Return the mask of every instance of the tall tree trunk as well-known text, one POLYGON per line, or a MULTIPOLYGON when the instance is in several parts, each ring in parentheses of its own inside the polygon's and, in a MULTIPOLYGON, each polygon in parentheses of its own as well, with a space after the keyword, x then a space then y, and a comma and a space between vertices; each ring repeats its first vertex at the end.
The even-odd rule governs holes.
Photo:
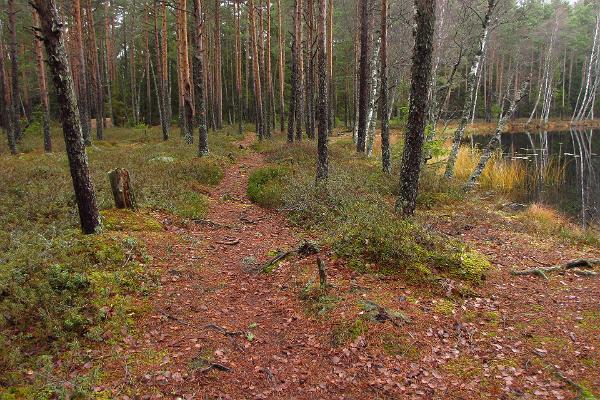
POLYGON ((32 4, 40 16, 41 24, 41 33, 46 48, 48 63, 53 76, 63 128, 65 143, 76 200, 78 206, 81 226, 84 233, 88 234, 96 232, 100 225, 99 215, 94 188, 90 177, 87 158, 82 135, 82 130, 77 107, 77 103, 63 36, 62 24, 59 18, 54 0, 33 0, 32 4))
POLYGON ((265 55, 264 53, 265 61, 265 94, 264 98, 265 102, 265 119, 264 117, 265 125, 265 137, 269 139, 272 135, 272 104, 274 100, 272 96, 273 91, 271 53, 271 4, 270 0, 265 1, 266 9, 266 34, 265 55))
POLYGON ((400 190, 396 206, 397 211, 405 215, 412 215, 415 210, 418 191, 424 138, 424 132, 427 116, 427 97, 431 76, 433 41, 435 21, 435 0, 415 0, 416 15, 415 43, 413 53, 413 62, 411 70, 411 90, 409 112, 400 175, 400 190))
POLYGON ((47 152, 52 152, 52 148, 50 128, 50 113, 48 92, 46 76, 46 72, 43 55, 42 42, 36 35, 36 29, 39 29, 40 24, 38 15, 34 10, 32 13, 32 17, 34 25, 34 43, 36 55, 40 95, 43 111, 44 151, 47 152))
POLYGON ((154 23, 155 45, 157 60, 157 72, 159 84, 158 87, 158 99, 160 120, 163 136, 163 140, 169 140, 169 117, 167 109, 166 82, 164 78, 165 76, 163 69, 165 65, 163 55, 166 49, 163 46, 162 30, 159 30, 158 25, 158 0, 154 0, 154 23))
POLYGON ((279 103, 280 109, 280 129, 282 133, 285 131, 285 102, 284 98, 285 94, 285 77, 284 73, 285 57, 284 41, 283 34, 282 19, 282 15, 281 0, 277 0, 278 16, 278 20, 279 60, 278 64, 279 68, 279 95, 280 99, 279 103))
POLYGON ((314 130, 315 126, 315 117, 314 96, 313 92, 314 86, 314 72, 313 53, 314 31, 314 27, 313 8, 314 10, 313 0, 307 0, 306 7, 306 20, 307 32, 305 44, 306 72, 305 85, 306 90, 305 97, 305 101, 306 105, 305 110, 306 114, 305 119, 305 126, 307 135, 309 139, 315 139, 315 134, 314 130))
POLYGON ((369 93, 369 19, 368 0, 360 0, 360 57, 358 82, 359 86, 359 93, 357 143, 357 152, 365 153, 366 149, 366 140, 368 124, 367 115, 368 111, 369 93))
POLYGON ((74 28, 78 65, 78 77, 77 81, 79 86, 78 95, 78 104, 80 116, 80 121, 85 145, 91 145, 90 126, 90 117, 88 97, 88 78, 87 73, 85 51, 83 39, 83 28, 81 2, 80 0, 73 0, 74 28))
POLYGON ((0 28, 0 109, 6 110, 6 113, 0 113, 0 125, 4 126, 7 136, 7 141, 10 152, 14 155, 17 153, 16 143, 14 135, 14 129, 13 125, 14 121, 14 112, 10 98, 11 85, 8 81, 4 61, 7 58, 4 49, 4 45, 2 35, 2 31, 0 28))
POLYGON ((20 88, 19 79, 18 58, 17 51, 18 47, 17 36, 16 19, 15 0, 8 0, 8 15, 9 43, 9 49, 11 64, 11 77, 12 81, 11 90, 12 109, 13 109, 12 115, 13 119, 12 124, 14 137, 16 142, 20 142, 23 134, 20 123, 20 88))
POLYGON ((235 32, 235 72, 236 84, 238 124, 239 134, 242 135, 244 131, 243 128, 243 110, 242 87, 242 60, 241 37, 241 29, 240 25, 241 17, 241 8, 240 3, 236 1, 234 4, 235 20, 236 31, 235 32))
POLYGON ((296 131, 296 140, 299 141, 302 139, 302 131, 304 111, 304 103, 303 99, 304 91, 303 75, 304 73, 302 52, 303 32, 302 26, 303 4, 302 0, 295 0, 296 9, 295 12, 295 33, 296 55, 296 90, 295 95, 297 103, 295 109, 296 119, 295 123, 296 131))
POLYGON ((112 72, 111 61, 112 57, 110 31, 110 0, 106 0, 104 3, 104 37, 105 49, 104 53, 105 57, 104 64, 105 62, 105 72, 107 91, 107 95, 108 117, 113 125, 114 123, 114 119, 112 99, 112 72))
POLYGON ((318 152, 317 173, 316 178, 317 182, 324 181, 328 179, 328 125, 329 116, 328 103, 328 87, 329 83, 327 73, 327 54, 326 31, 327 0, 319 0, 318 27, 318 68, 319 82, 318 105, 319 109, 318 114, 318 142, 317 144, 318 152))
POLYGON ((149 37, 150 33, 149 16, 147 9, 144 13, 144 19, 146 28, 144 34, 144 48, 146 84, 146 123, 148 126, 152 126, 152 97, 151 86, 150 55, 149 37))
POLYGON ((475 54, 467 77, 467 89, 460 122, 455 132, 451 152, 447 162, 445 174, 445 178, 451 178, 454 173, 454 168, 462 140, 465 128, 468 122, 474 102, 474 98, 478 73, 481 61, 485 50, 488 37, 490 20, 496 5, 497 0, 487 0, 488 5, 486 13, 482 22, 482 29, 477 50, 475 54))
POLYGON ((204 66, 204 53, 202 37, 203 37, 203 17, 202 13, 201 0, 194 0, 194 13, 195 31, 193 36, 195 45, 194 60, 194 78, 196 102, 196 119, 199 131, 199 141, 198 156, 201 157, 209 153, 207 127, 205 95, 204 66))
POLYGON ((223 120, 222 116, 223 112, 222 76, 221 26, 221 17, 220 8, 221 0, 215 0, 215 14, 214 41, 215 39, 214 47, 215 59, 214 64, 215 74, 214 78, 215 90, 215 121, 217 129, 221 129, 223 126, 223 120))
MULTIPOLYGON (((288 123, 287 139, 290 144, 294 141, 295 129, 297 101, 296 93, 297 87, 297 59, 296 48, 297 50, 295 35, 296 34, 292 35, 291 52, 291 98, 289 102, 288 123)), ((295 12, 294 17, 295 19, 295 12)))
POLYGON ((379 102, 381 119, 381 136, 382 158, 382 164, 383 172, 387 174, 391 174, 391 155, 389 139, 388 89, 387 52, 387 22, 388 4, 387 0, 382 0, 381 7, 381 34, 380 65, 381 82, 379 102))
POLYGON ((91 51, 90 55, 92 67, 92 74, 95 76, 93 88, 96 96, 96 136, 98 140, 103 140, 103 135, 104 103, 102 77, 100 70, 100 66, 98 54, 98 49, 92 5, 91 0, 87 0, 87 12, 86 12, 91 51))
POLYGON ((335 125, 336 112, 335 101, 335 89, 333 75, 333 6, 334 8, 333 0, 328 0, 328 12, 326 31, 327 37, 326 41, 328 46, 327 53, 327 79, 329 88, 328 89, 328 103, 327 108, 329 109, 328 126, 328 131, 330 135, 335 125))
POLYGON ((193 143, 193 134, 192 130, 194 125, 193 120, 194 111, 193 111, 190 74, 187 27, 187 0, 180 0, 179 4, 180 8, 180 41, 181 56, 180 60, 181 64, 182 84, 180 88, 182 92, 183 105, 184 131, 184 136, 188 144, 193 143))
POLYGON ((248 3, 249 27, 252 52, 252 59, 254 83, 256 110, 256 114, 257 134, 260 141, 264 138, 263 104, 262 95, 261 76, 259 59, 257 31, 255 17, 255 9, 254 0, 249 0, 248 3))

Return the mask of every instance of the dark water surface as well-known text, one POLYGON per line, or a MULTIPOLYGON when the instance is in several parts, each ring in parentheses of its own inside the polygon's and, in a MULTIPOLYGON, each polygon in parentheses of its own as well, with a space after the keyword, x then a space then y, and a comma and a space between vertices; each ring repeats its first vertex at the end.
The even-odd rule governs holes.
MULTIPOLYGON (((507 133, 502 134, 502 149, 504 158, 512 162, 524 163, 527 168, 528 183, 525 190, 517 195, 520 202, 538 202, 550 205, 577 218, 584 225, 600 225, 600 129, 577 130, 549 132, 545 131, 535 132, 507 133)), ((475 146, 484 147, 490 139, 490 135, 475 135, 472 140, 475 146)))

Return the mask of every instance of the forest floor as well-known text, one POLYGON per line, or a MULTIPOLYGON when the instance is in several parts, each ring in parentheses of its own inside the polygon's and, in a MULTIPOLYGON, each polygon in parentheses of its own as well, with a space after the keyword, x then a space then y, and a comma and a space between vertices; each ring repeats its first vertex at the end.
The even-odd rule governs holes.
MULTIPOLYGON (((152 213, 161 223, 164 230, 127 232, 144 241, 162 285, 152 293, 144 315, 136 319, 135 330, 116 345, 103 345, 91 354, 92 364, 103 364, 105 384, 94 389, 120 399, 285 399, 390 399, 406 398, 509 399, 513 398, 590 399, 600 391, 600 278, 579 276, 572 273, 550 274, 547 280, 535 275, 513 276, 511 270, 551 265, 582 257, 600 257, 597 249, 565 242, 558 237, 533 234, 508 211, 498 211, 482 199, 478 203, 454 204, 422 212, 419 217, 433 229, 466 242, 487 256, 493 265, 485 281, 465 297, 454 295, 453 281, 447 281, 447 297, 427 285, 410 284, 393 276, 358 273, 324 247, 319 255, 327 266, 328 286, 324 295, 317 297, 305 296, 306 288, 318 282, 317 255, 289 257, 270 273, 261 273, 261 265, 281 250, 291 250, 307 239, 318 239, 318 232, 306 232, 289 223, 284 213, 259 207, 249 201, 246 192, 250 171, 267 163, 261 152, 247 151, 227 168, 221 183, 206 192, 210 204, 205 219, 190 223, 166 213, 152 213)), ((249 135, 239 144, 247 148, 253 139, 249 135)))

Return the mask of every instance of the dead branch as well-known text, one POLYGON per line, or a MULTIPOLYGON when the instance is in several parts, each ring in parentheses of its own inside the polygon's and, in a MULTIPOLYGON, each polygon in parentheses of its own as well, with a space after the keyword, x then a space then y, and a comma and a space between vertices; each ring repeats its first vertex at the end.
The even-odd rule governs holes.
POLYGON ((317 264, 319 273, 320 283, 320 288, 322 288, 323 289, 327 287, 327 283, 326 268, 324 261, 319 257, 317 257, 317 264))
POLYGON ((547 273, 571 270, 578 276, 595 276, 599 274, 595 271, 583 270, 582 268, 592 269, 597 265, 600 265, 600 259, 575 259, 562 264, 544 267, 540 267, 523 270, 515 270, 511 271, 511 275, 534 275, 539 276, 545 279, 548 279, 547 273))
POLYGON ((297 254, 304 257, 321 252, 319 247, 316 243, 307 240, 302 243, 295 249, 286 252, 280 251, 277 255, 267 262, 261 267, 261 271, 265 273, 270 271, 272 267, 289 256, 293 254, 297 254))

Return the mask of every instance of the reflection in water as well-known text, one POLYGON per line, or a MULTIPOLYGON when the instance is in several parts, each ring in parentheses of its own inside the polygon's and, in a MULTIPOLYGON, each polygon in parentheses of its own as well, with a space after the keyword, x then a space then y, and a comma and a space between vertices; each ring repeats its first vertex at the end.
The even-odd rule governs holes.
MULTIPOLYGON (((599 177, 600 159, 600 131, 588 130, 573 130, 566 132, 555 132, 541 131, 537 133, 506 133, 502 135, 502 148, 505 159, 526 164, 528 182, 523 193, 517 194, 518 201, 546 203, 575 216, 579 216, 582 225, 600 224, 600 181, 599 177)), ((474 145, 484 146, 490 138, 486 135, 475 135, 472 140, 474 145)))

